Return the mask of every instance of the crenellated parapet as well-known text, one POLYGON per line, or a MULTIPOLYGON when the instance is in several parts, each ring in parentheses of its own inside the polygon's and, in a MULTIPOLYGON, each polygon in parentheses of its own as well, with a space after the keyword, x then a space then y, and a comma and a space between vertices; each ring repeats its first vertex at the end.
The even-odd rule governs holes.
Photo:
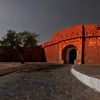
POLYGON ((81 37, 82 35, 82 25, 78 25, 80 26, 76 26, 69 28, 64 29, 53 35, 51 40, 50 40, 43 44, 43 47, 55 44, 59 43, 59 42, 71 39, 81 37))
POLYGON ((42 46, 44 49, 46 56, 47 62, 58 63, 63 63, 66 59, 66 63, 69 62, 70 56, 69 57, 70 50, 75 49, 77 53, 76 60, 75 58, 75 63, 79 64, 83 63, 90 64, 100 64, 100 60, 99 62, 100 56, 100 51, 99 53, 100 49, 100 26, 99 26, 96 24, 93 24, 89 25, 81 25, 75 26, 68 28, 63 29, 61 30, 57 33, 52 36, 52 39, 43 44, 42 46))
POLYGON ((82 25, 74 26, 70 28, 66 28, 53 35, 51 40, 48 41, 41 46, 45 47, 51 45, 57 44, 57 43, 68 40, 77 38, 81 38, 82 36, 83 26, 85 30, 84 36, 87 37, 93 37, 94 36, 99 37, 100 35, 100 27, 96 24, 92 24, 94 25, 82 25))
POLYGON ((96 23, 95 25, 86 25, 84 26, 85 30, 85 37, 92 37, 96 36, 99 37, 100 35, 100 25, 99 27, 96 23))

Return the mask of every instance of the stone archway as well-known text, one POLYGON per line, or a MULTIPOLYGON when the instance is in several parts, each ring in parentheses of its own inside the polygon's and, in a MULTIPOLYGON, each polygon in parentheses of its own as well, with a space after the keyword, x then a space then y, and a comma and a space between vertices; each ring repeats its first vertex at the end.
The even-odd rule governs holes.
POLYGON ((69 64, 74 64, 74 60, 76 59, 76 49, 72 49, 71 51, 70 49, 69 56, 69 64))
POLYGON ((77 48, 73 45, 69 45, 65 47, 62 51, 62 59, 64 64, 74 64, 76 59, 77 59, 77 48))

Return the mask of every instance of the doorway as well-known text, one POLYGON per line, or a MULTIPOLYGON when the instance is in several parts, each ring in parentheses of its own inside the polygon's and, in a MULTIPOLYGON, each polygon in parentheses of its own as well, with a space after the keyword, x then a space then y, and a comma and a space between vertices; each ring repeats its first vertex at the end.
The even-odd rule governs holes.
POLYGON ((72 49, 71 51, 70 49, 69 56, 69 64, 74 64, 74 62, 76 58, 76 49, 72 49))
POLYGON ((64 64, 74 64, 74 63, 77 58, 77 48, 76 47, 72 45, 69 45, 65 47, 62 52, 62 59, 64 64))

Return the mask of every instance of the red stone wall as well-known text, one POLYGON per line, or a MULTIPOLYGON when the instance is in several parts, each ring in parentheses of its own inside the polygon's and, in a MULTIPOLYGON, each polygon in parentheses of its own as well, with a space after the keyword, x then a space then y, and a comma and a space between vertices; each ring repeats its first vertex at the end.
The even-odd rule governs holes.
POLYGON ((84 53, 84 63, 87 64, 100 64, 100 36, 99 38, 100 34, 100 27, 99 29, 98 25, 85 25, 85 41, 83 42, 85 42, 84 46, 85 44, 84 53))
MULTIPOLYGON (((24 57, 24 61, 27 62, 44 62, 45 61, 45 57, 44 50, 40 45, 39 47, 33 48, 26 48, 25 50, 24 57)), ((0 61, 3 62, 19 62, 20 60, 19 53, 18 49, 5 49, 7 50, 0 49, 0 61)))
POLYGON ((46 61, 52 63, 58 63, 59 59, 58 54, 59 56, 59 51, 58 44, 54 44, 56 45, 50 45, 52 46, 45 47, 46 61))
POLYGON ((15 62, 19 61, 19 53, 17 49, 16 50, 14 49, 4 49, 0 48, 0 61, 3 62, 15 62))
POLYGON ((80 64, 81 62, 81 57, 82 41, 81 36, 82 38, 82 25, 77 26, 66 29, 62 30, 58 33, 54 34, 52 39, 49 41, 43 44, 44 52, 45 50, 46 58, 47 62, 52 63, 63 63, 62 56, 62 51, 64 48, 65 47, 69 45, 72 45, 77 47, 78 49, 78 53, 79 51, 78 55, 77 60, 80 64))
POLYGON ((95 38, 88 38, 86 39, 85 40, 85 48, 84 52, 85 52, 84 56, 84 60, 85 64, 94 64, 98 63, 97 59, 98 61, 97 51, 98 53, 97 46, 97 39, 95 38))
POLYGON ((72 45, 76 47, 77 49, 77 54, 78 52, 76 62, 78 63, 82 63, 83 60, 85 64, 100 64, 100 27, 98 25, 94 24, 95 25, 82 25, 76 26, 69 28, 64 29, 53 35, 52 39, 51 40, 47 42, 42 45, 44 49, 46 57, 47 62, 62 63, 63 63, 62 58, 62 53, 63 49, 69 45, 72 45), (83 43, 82 41, 83 39, 83 43))
POLYGON ((44 53, 43 48, 39 47, 35 47, 37 48, 27 48, 25 51, 25 57, 24 58, 25 62, 41 62, 45 60, 44 55, 44 53))
POLYGON ((58 43, 61 45, 60 49, 61 47, 60 52, 60 56, 59 54, 60 59, 58 60, 62 59, 62 55, 63 57, 62 52, 65 47, 66 49, 66 47, 71 45, 76 47, 77 49, 77 57, 76 61, 77 63, 81 63, 82 57, 81 58, 82 54, 82 39, 80 38, 77 38, 73 39, 61 42, 62 43, 58 43))

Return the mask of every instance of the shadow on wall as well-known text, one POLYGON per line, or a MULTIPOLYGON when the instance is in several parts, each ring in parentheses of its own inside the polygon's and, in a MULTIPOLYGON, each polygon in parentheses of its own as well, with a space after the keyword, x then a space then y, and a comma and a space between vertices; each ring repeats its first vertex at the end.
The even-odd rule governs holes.
MULTIPOLYGON (((26 48, 25 50, 24 57, 24 61, 27 62, 46 62, 46 59, 44 49, 40 46, 36 46, 38 47, 30 48, 26 48)), ((20 55, 18 49, 10 49, 12 48, 8 49, 10 48, 3 49, 5 48, 0 48, 0 62, 20 62, 20 55)))

